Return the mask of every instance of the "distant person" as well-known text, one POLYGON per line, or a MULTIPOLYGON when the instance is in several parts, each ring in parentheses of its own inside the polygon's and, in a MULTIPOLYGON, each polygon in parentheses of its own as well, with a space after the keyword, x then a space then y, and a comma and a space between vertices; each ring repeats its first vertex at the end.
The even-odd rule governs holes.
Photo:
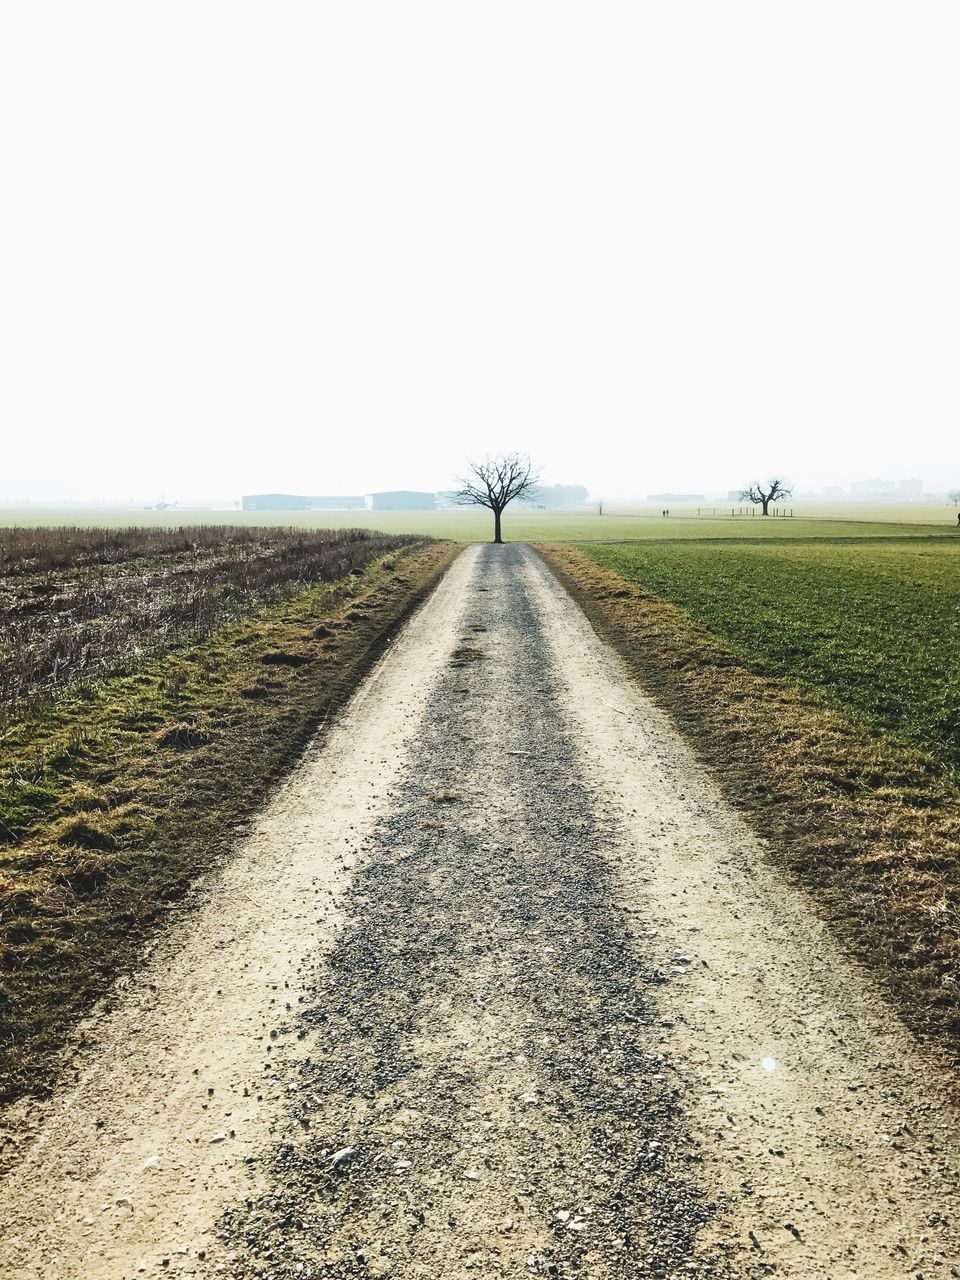
POLYGON ((958 512, 957 518, 957 522, 959 526, 960 524, 960 512, 958 512))

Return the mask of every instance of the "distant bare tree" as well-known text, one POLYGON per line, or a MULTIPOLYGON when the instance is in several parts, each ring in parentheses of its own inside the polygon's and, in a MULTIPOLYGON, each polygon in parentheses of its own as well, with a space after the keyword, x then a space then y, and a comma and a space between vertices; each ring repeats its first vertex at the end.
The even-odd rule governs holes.
POLYGON ((776 478, 769 480, 765 486, 756 482, 740 492, 741 499, 762 506, 762 516, 768 516, 770 503, 780 499, 790 497, 792 491, 787 487, 782 479, 776 478))
POLYGON ((956 505, 960 504, 960 490, 949 491, 948 496, 949 501, 956 505))
POLYGON ((539 483, 539 478, 527 454, 511 453, 468 463, 470 475, 462 479, 454 500, 459 504, 485 506, 494 513, 494 543, 502 543, 501 528, 501 515, 507 505, 516 498, 531 494, 539 483))

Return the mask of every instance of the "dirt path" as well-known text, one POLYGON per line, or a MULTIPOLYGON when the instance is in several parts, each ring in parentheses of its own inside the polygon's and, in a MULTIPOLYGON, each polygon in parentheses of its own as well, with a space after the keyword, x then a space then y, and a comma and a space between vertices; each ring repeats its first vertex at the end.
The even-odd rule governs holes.
POLYGON ((199 888, 200 909, 174 924, 134 981, 85 1027, 74 1082, 32 1113, 9 1116, 8 1169, 0 1216, 2 1273, 26 1280, 181 1275, 443 1278, 577 1274, 590 1277, 778 1276, 830 1280, 959 1275, 957 1121, 943 1101, 935 1068, 921 1059, 860 974, 838 955, 801 899, 764 866, 762 852, 666 721, 642 696, 536 556, 519 546, 465 551, 334 729, 275 798, 228 869, 199 888))

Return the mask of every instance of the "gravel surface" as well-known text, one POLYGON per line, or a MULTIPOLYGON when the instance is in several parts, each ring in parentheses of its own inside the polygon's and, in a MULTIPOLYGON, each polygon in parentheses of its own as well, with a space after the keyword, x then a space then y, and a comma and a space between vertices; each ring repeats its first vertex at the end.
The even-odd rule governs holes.
POLYGON ((471 1276, 698 1277, 807 1280, 939 1280, 959 1274, 957 1117, 945 1100, 954 1081, 910 1040, 861 972, 840 954, 801 894, 786 884, 666 718, 645 698, 532 550, 509 546, 466 549, 338 722, 308 753, 222 872, 198 885, 195 910, 176 917, 142 968, 79 1031, 70 1080, 44 1105, 7 1114, 0 1136, 8 1172, 0 1210, 0 1266, 14 1280, 130 1280, 143 1275, 467 1280, 471 1276))
POLYGON ((701 1186, 676 1101, 676 1083, 663 1057, 655 988, 663 976, 634 943, 611 879, 606 848, 611 837, 597 797, 579 777, 540 614, 525 588, 521 548, 484 550, 457 645, 442 672, 388 815, 370 836, 347 901, 348 919, 331 953, 316 957, 297 1016, 287 1026, 312 1045, 289 1081, 292 1125, 269 1158, 266 1187, 250 1206, 224 1215, 224 1236, 240 1257, 234 1274, 324 1277, 568 1274, 623 1276, 717 1275, 710 1260, 693 1261, 693 1241, 713 1209, 701 1186))

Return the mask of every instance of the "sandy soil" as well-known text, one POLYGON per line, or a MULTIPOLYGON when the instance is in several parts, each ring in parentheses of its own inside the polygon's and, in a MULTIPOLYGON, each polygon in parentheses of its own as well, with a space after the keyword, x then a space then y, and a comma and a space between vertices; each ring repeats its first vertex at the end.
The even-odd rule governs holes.
POLYGON ((667 720, 640 693, 534 553, 511 545, 466 550, 331 731, 306 756, 225 870, 198 887, 196 908, 175 920, 136 976, 81 1029, 68 1082, 46 1103, 5 1116, 7 1171, 0 1215, 2 1273, 24 1280, 189 1275, 423 1278, 488 1276, 893 1278, 959 1275, 957 1124, 938 1065, 922 1057, 862 974, 838 953, 800 894, 785 886, 667 720))

